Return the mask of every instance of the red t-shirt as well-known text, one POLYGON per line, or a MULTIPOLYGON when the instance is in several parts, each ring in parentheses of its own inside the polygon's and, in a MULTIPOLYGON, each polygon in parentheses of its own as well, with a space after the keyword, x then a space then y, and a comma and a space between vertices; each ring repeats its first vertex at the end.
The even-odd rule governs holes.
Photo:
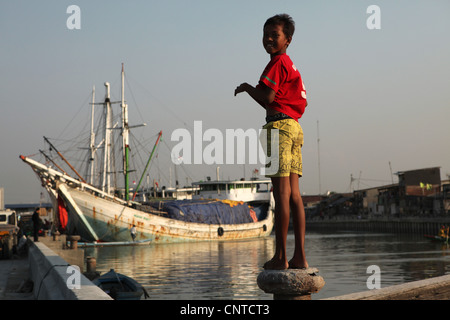
POLYGON ((271 104, 267 105, 271 108, 283 113, 297 120, 303 115, 307 102, 305 88, 300 74, 290 58, 287 54, 280 54, 273 57, 266 67, 261 76, 258 86, 264 84, 276 92, 274 100, 271 104))

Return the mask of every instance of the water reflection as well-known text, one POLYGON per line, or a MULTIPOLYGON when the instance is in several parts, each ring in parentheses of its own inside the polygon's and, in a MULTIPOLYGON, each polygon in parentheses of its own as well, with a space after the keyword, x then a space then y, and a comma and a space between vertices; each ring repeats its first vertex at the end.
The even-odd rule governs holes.
POLYGON ((449 252, 447 246, 432 242, 419 236, 415 235, 377 234, 349 233, 347 234, 338 234, 327 236, 313 235, 314 241, 308 241, 317 250, 323 250, 328 251, 326 255, 313 250, 309 249, 311 265, 317 265, 326 282, 324 289, 313 297, 318 299, 367 290, 366 281, 371 274, 367 274, 367 268, 371 265, 379 265, 381 272, 381 288, 397 284, 443 275, 448 272, 447 264, 449 260, 449 252))
POLYGON ((273 253, 273 239, 269 237, 262 239, 227 242, 211 242, 168 244, 141 247, 108 247, 87 249, 86 255, 96 256, 97 262, 97 271, 103 273, 112 268, 119 272, 134 278, 146 287, 152 299, 244 299, 265 298, 270 299, 271 295, 264 294, 256 285, 256 278, 260 271, 260 267, 273 253))
MULTIPOLYGON (((227 242, 212 242, 169 244, 163 244, 135 247, 110 247, 86 249, 86 255, 96 256, 97 262, 97 270, 103 274, 112 268, 135 279, 145 286, 152 299, 272 299, 272 295, 264 293, 256 284, 257 275, 262 271, 262 265, 274 255, 274 237, 268 237, 263 239, 227 242)), ((368 277, 367 266, 378 265, 381 270, 381 287, 443 275, 449 272, 448 264, 450 251, 443 245, 418 236, 410 235, 347 233, 323 234, 310 232, 306 238, 306 250, 309 264, 319 269, 326 282, 325 287, 317 294, 313 295, 313 299, 318 299, 367 290, 366 282, 368 277)), ((294 235, 288 234, 288 252, 292 253, 294 242, 294 235)))

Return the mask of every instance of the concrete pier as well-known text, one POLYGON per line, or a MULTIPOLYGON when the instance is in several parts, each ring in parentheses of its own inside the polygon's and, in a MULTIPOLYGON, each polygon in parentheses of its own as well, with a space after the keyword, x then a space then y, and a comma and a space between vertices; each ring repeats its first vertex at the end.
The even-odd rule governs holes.
POLYGON ((388 287, 350 294, 324 299, 322 300, 450 300, 450 275, 443 275, 445 276, 436 277, 388 287))
POLYGON ((77 242, 80 237, 78 236, 71 236, 61 235, 57 238, 49 237, 43 237, 39 238, 40 243, 41 242, 70 264, 75 265, 79 267, 82 273, 85 272, 85 261, 84 250, 78 248, 77 242), (75 237, 76 241, 72 241, 72 237, 75 237))
POLYGON ((260 289, 267 293, 272 293, 275 300, 311 300, 311 294, 319 292, 325 284, 324 279, 318 275, 319 270, 316 268, 309 268, 305 269, 272 270, 265 270, 258 275, 257 282, 260 289))
POLYGON ((0 300, 35 300, 31 289, 32 283, 29 282, 29 262, 27 256, 16 256, 12 258, 0 260, 0 300))
POLYGON ((36 300, 109 300, 111 299, 105 292, 95 285, 84 276, 78 267, 78 270, 71 265, 46 246, 41 242, 36 242, 31 245, 29 249, 28 255, 30 263, 30 277, 34 284, 33 289, 33 294, 36 300))
POLYGON ((59 253, 66 252, 67 256, 72 256, 76 258, 80 256, 75 250, 62 250, 58 253, 49 248, 46 244, 52 245, 58 247, 61 243, 52 243, 50 238, 41 237, 38 242, 34 242, 28 239, 28 251, 26 255, 18 256, 12 259, 6 260, 0 260, 0 300, 112 300, 111 297, 85 277, 81 271, 84 261, 78 259, 80 266, 72 264, 61 257, 59 253))

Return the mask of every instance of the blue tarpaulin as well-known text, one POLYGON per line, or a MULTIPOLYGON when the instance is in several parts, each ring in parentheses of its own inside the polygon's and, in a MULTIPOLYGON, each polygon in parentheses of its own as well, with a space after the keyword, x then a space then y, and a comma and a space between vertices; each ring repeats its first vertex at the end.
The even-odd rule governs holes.
MULTIPOLYGON (((167 212, 169 218, 189 222, 212 224, 238 224, 255 222, 251 215, 252 211, 248 204, 243 202, 212 200, 178 200, 174 201, 169 201, 162 204, 160 203, 152 205, 163 211, 167 212)), ((255 216, 254 211, 253 216, 255 216)))

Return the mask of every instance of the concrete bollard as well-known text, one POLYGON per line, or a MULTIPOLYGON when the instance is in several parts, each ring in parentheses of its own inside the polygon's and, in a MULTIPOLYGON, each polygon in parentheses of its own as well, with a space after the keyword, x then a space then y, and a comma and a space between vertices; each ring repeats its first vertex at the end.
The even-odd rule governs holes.
POLYGON ((100 276, 100 273, 96 271, 96 258, 94 257, 87 257, 86 260, 86 270, 87 270, 84 274, 88 279, 92 281, 100 276))
POLYGON ((316 268, 310 268, 305 269, 270 270, 265 270, 258 275, 257 282, 260 289, 267 293, 272 293, 275 300, 311 300, 311 294, 319 292, 325 284, 324 279, 316 274, 320 271, 316 268))
POLYGON ((95 272, 96 270, 96 258, 94 257, 88 257, 86 258, 87 268, 87 272, 95 272))
POLYGON ((76 235, 69 235, 68 237, 67 235, 67 240, 70 241, 70 249, 78 249, 78 242, 81 238, 80 236, 76 235))

